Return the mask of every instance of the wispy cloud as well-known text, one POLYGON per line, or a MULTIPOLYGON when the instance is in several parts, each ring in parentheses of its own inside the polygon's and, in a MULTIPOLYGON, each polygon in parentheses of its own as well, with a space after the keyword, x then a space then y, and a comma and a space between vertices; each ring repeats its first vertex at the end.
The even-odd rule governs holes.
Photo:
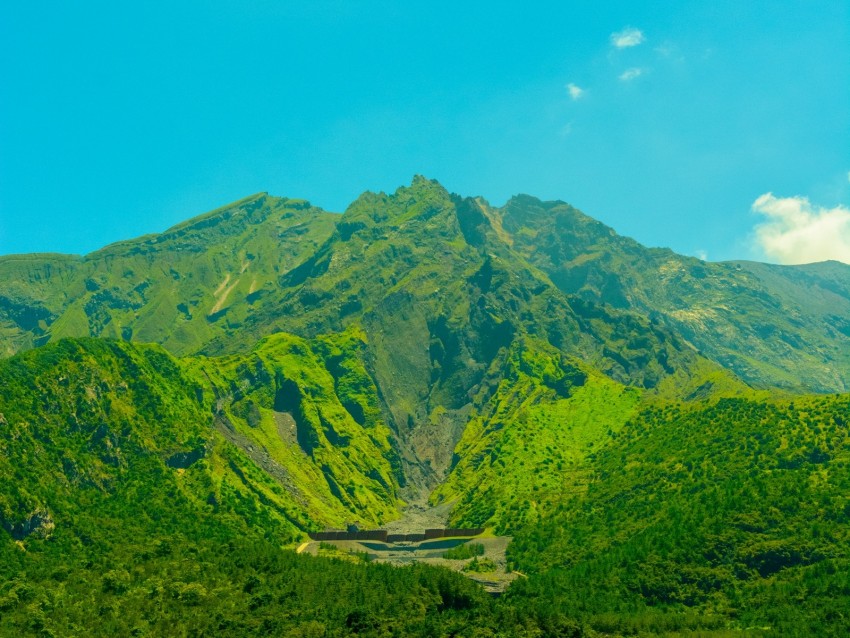
POLYGON ((840 206, 829 209, 812 205, 807 198, 800 197, 778 198, 771 193, 766 193, 758 198, 751 207, 754 212, 766 216, 766 220, 756 226, 754 237, 755 247, 761 250, 767 258, 786 264, 808 263, 832 259, 850 264, 850 209, 840 206))
POLYGON ((630 81, 642 75, 644 71, 641 68, 635 67, 626 70, 618 76, 621 81, 630 81))
POLYGON ((669 57, 673 55, 675 48, 669 43, 664 43, 654 48, 657 53, 664 57, 669 57))
POLYGON ((574 83, 570 83, 565 86, 568 92, 571 99, 575 101, 581 99, 586 94, 586 90, 581 88, 574 83))
POLYGON ((654 48, 654 51, 660 56, 676 63, 682 63, 685 61, 685 57, 678 46, 674 42, 667 41, 654 48))
POLYGON ((695 251, 694 256, 703 261, 707 261, 708 259, 708 252, 702 249, 700 249, 695 251))
POLYGON ((615 47, 619 49, 637 46, 645 41, 645 37, 642 31, 636 28, 628 27, 621 31, 612 33, 610 37, 611 44, 615 47))

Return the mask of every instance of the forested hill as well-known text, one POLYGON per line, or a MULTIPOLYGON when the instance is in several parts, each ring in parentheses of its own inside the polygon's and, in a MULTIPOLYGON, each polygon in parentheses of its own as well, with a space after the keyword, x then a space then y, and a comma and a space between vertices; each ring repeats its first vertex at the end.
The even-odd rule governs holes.
POLYGON ((504 375, 493 395, 469 416, 452 473, 433 498, 454 498, 457 525, 481 524, 516 535, 509 558, 524 575, 498 603, 462 577, 434 569, 400 570, 280 553, 305 538, 304 530, 354 521, 373 527, 398 515, 398 484, 404 478, 393 452, 392 433, 381 421, 377 394, 357 356, 364 348, 357 333, 308 341, 284 334, 268 338, 247 355, 175 359, 159 347, 96 339, 64 340, 0 361, 0 472, 0 632, 48 635, 169 635, 199 631, 228 635, 334 635, 445 635, 475 631, 477 635, 677 635, 844 635, 850 626, 849 560, 850 408, 847 395, 775 399, 730 385, 735 397, 677 401, 619 384, 577 360, 564 359, 553 347, 525 340, 508 352, 504 375), (330 602, 324 593, 329 587, 338 593, 330 602))
POLYGON ((850 624, 850 394, 775 400, 740 398, 693 404, 655 405, 633 413, 609 446, 595 453, 586 491, 562 489, 562 499, 533 526, 525 526, 509 548, 516 567, 542 576, 522 584, 521 595, 536 597, 556 592, 558 612, 585 619, 600 632, 631 635, 645 630, 666 635, 686 629, 719 631, 727 627, 762 628, 755 635, 778 636, 847 635, 850 624))

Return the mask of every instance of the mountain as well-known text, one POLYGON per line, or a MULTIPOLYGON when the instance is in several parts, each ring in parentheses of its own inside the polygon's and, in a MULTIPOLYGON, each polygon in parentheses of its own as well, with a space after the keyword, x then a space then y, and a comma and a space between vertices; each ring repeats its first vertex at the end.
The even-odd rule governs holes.
POLYGON ((833 262, 791 267, 744 262, 710 263, 639 245, 562 202, 517 196, 502 207, 449 193, 437 182, 418 177, 394 193, 364 193, 341 214, 327 213, 302 200, 256 195, 153 235, 115 244, 86 256, 32 255, 0 257, 0 395, 0 612, 0 631, 64 635, 178 633, 330 635, 681 635, 841 634, 848 620, 848 485, 847 394, 850 367, 850 267, 833 262), (385 570, 351 554, 324 562, 280 551, 297 547, 308 530, 351 525, 376 528, 401 517, 409 505, 450 509, 449 523, 514 536, 507 554, 521 576, 498 603, 444 570, 385 570), (346 592, 328 601, 319 591, 346 592))
POLYGON ((218 334, 232 334, 254 304, 274 286, 279 276, 301 263, 332 231, 337 216, 313 208, 307 202, 259 194, 178 225, 160 234, 117 243, 83 257, 60 255, 15 255, 2 258, 2 290, 0 294, 0 351, 8 354, 65 337, 96 336, 161 344, 176 355, 194 352, 218 334))
POLYGON ((425 566, 412 570, 298 555, 280 550, 303 537, 303 530, 356 520, 362 524, 379 523, 394 504, 392 469, 385 459, 387 429, 376 420, 370 388, 361 384, 356 364, 338 353, 341 342, 310 343, 286 336, 267 340, 249 354, 219 362, 207 359, 178 362, 160 347, 94 339, 64 340, 0 361, 0 611, 0 634, 46 636, 180 635, 322 636, 327 628, 340 633, 390 626, 407 635, 422 635, 444 626, 486 627, 496 621, 487 594, 462 576, 425 566), (362 425, 346 414, 339 395, 351 406, 360 405, 362 425), (338 372, 338 396, 323 355, 338 372), (329 447, 327 419, 340 439, 329 447), (327 591, 339 598, 329 607, 327 591))
POLYGON ((173 228, 162 234, 113 245, 86 257, 7 257, 0 264, 7 351, 64 337, 89 335, 157 342, 178 355, 193 353, 222 354, 247 351, 262 336, 282 331, 309 339, 355 327, 365 334, 365 364, 381 393, 382 406, 410 482, 421 487, 437 484, 450 468, 452 450, 463 432, 474 397, 494 361, 522 334, 536 335, 562 351, 584 359, 612 378, 663 392, 674 386, 677 393, 693 391, 706 371, 718 369, 675 334, 637 314, 561 293, 546 275, 514 252, 478 201, 450 195, 438 184, 420 177, 392 195, 365 193, 340 216, 324 213, 302 201, 255 196, 173 228), (439 428, 427 426, 439 419, 439 428))
MULTIPOLYGON (((509 272, 534 304, 569 304, 576 315, 629 310, 667 329, 752 385, 824 392, 847 390, 850 371, 850 282, 850 266, 834 262, 801 266, 775 266, 745 262, 712 263, 641 246, 562 202, 545 202, 522 194, 496 209, 481 199, 449 195, 438 183, 419 177, 392 195, 365 193, 342 215, 327 213, 302 200, 255 195, 152 236, 117 243, 84 257, 57 255, 24 255, 0 257, 0 347, 8 354, 67 336, 101 336, 160 343, 174 354, 231 352, 249 346, 262 336, 277 329, 305 336, 341 329, 353 322, 367 323, 403 292, 425 303, 429 294, 455 294, 444 305, 456 304, 468 291, 456 289, 479 271, 482 283, 509 272), (552 285, 567 296, 553 295, 552 285)), ((560 328, 537 326, 550 331, 549 338, 588 350, 594 347, 560 328)), ((601 361, 617 377, 646 375, 614 363, 601 361)), ((588 319, 581 326, 583 333, 594 326, 588 319)))
POLYGON ((836 392, 850 389, 850 337, 847 320, 850 315, 850 266, 835 261, 801 266, 780 266, 741 261, 713 263, 678 255, 667 249, 647 249, 562 202, 544 202, 523 195, 510 200, 502 209, 489 209, 516 252, 547 274, 561 291, 597 303, 637 311, 677 333, 707 356, 755 386, 788 388, 797 391, 836 392))
POLYGON ((451 635, 452 631, 511 636, 530 631, 546 635, 664 635, 685 629, 709 636, 789 634, 843 635, 850 617, 848 469, 850 408, 847 395, 776 398, 730 385, 737 397, 677 401, 619 383, 529 337, 510 347, 497 388, 476 409, 457 449, 456 467, 434 498, 457 498, 454 519, 460 525, 484 523, 516 535, 509 557, 528 579, 520 579, 498 603, 446 571, 382 569, 362 563, 305 558, 279 551, 319 525, 378 524, 394 513, 398 467, 381 420, 377 394, 361 363, 362 335, 351 332, 310 342, 284 333, 269 337, 244 356, 173 358, 160 347, 99 339, 63 340, 0 361, 0 472, 0 632, 76 635, 209 631, 226 635, 262 635, 287 629, 294 635, 322 635, 327 630, 375 635, 394 630, 406 635, 451 635), (335 590, 332 604, 321 592, 335 590))
POLYGON ((0 496, 0 525, 15 538, 29 537, 46 511, 63 514, 49 523, 59 531, 76 527, 84 513, 76 509, 81 499, 88 505, 105 498, 102 508, 138 508, 131 500, 158 501, 173 491, 199 512, 253 510, 263 517, 253 523, 292 543, 306 530, 349 523, 376 525, 396 516, 399 464, 389 443, 390 431, 380 419, 376 393, 356 359, 356 334, 311 343, 282 334, 261 342, 251 353, 222 360, 198 359, 176 360, 160 347, 91 339, 59 341, 0 362, 0 378, 4 390, 0 405, 4 453, 0 463, 5 480, 0 496), (118 485, 125 502, 111 502, 118 485), (138 493, 142 485, 157 487, 152 493, 138 493))

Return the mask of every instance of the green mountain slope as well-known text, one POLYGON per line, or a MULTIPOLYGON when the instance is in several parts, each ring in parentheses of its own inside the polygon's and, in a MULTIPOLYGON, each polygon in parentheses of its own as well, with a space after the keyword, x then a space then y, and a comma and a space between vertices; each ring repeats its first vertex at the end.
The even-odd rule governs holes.
POLYGON ((182 368, 203 388, 204 402, 218 433, 250 455, 266 471, 277 477, 313 515, 317 524, 356 522, 373 526, 397 516, 399 482, 404 480, 390 431, 383 421, 377 391, 360 360, 365 346, 360 333, 350 332, 308 341, 282 332, 264 339, 247 355, 232 355, 221 358, 188 358, 181 361, 182 368))
POLYGON ((705 355, 728 368, 749 383, 765 387, 783 387, 798 391, 834 392, 850 390, 850 266, 834 262, 801 266, 774 266, 749 262, 712 263, 678 255, 667 249, 647 249, 561 201, 543 202, 527 195, 511 199, 503 208, 488 210, 515 251, 548 275, 561 290, 591 301, 640 312, 689 341, 705 355))
MULTIPOLYGON (((392 195, 366 193, 342 216, 325 213, 301 200, 255 195, 161 233, 116 244, 86 256, 32 255, 0 257, 0 349, 8 354, 66 336, 105 336, 159 343, 175 354, 243 351, 268 332, 280 330, 306 336, 339 331, 354 321, 386 332, 385 315, 409 302, 453 309, 438 315, 457 321, 476 301, 460 282, 480 273, 483 282, 492 266, 521 280, 513 306, 537 305, 528 311, 540 325, 544 307, 571 305, 575 315, 631 311, 680 337, 751 384, 797 390, 842 391, 850 387, 850 335, 850 267, 836 263, 784 268, 747 262, 707 263, 662 249, 648 249, 564 204, 519 195, 498 209, 481 200, 450 196, 437 184, 418 178, 392 195), (548 287, 551 280, 570 300, 552 294, 548 287)), ((608 334, 593 335, 593 321, 585 321, 577 338, 563 307, 545 327, 549 341, 564 349, 565 344, 613 376, 643 384, 645 372, 605 357, 608 334)), ((392 411, 401 420, 422 410, 422 386, 430 383, 421 375, 409 380, 419 387, 398 400, 406 405, 392 411)), ((421 357, 408 351, 404 362, 422 367, 421 357)))
POLYGON ((532 340, 515 343, 501 365, 507 370, 490 372, 498 384, 489 397, 482 396, 455 450, 455 464, 446 480, 433 492, 432 501, 458 500, 452 511, 453 524, 467 526, 493 525, 498 532, 510 532, 535 523, 545 511, 562 502, 565 493, 583 490, 587 478, 584 458, 596 448, 605 444, 638 407, 642 392, 613 381, 577 361, 565 358, 552 347, 532 340))
POLYGON ((669 378, 664 383, 676 387, 677 393, 664 386, 661 392, 643 390, 616 382, 579 360, 566 357, 550 345, 531 338, 516 341, 493 365, 481 392, 476 396, 469 422, 455 450, 452 469, 445 481, 434 490, 431 497, 433 502, 453 501, 452 518, 455 524, 467 526, 493 526, 498 532, 511 532, 534 524, 563 501, 566 495, 583 493, 591 477, 597 452, 612 444, 624 424, 648 405, 666 404, 670 396, 684 396, 690 401, 709 396, 769 396, 765 393, 754 393, 727 372, 707 366, 697 375, 669 378))
POLYGON ((84 258, 10 257, 0 261, 0 294, 7 351, 71 335, 92 335, 158 342, 176 354, 201 351, 208 355, 246 352, 263 336, 282 331, 308 338, 355 328, 364 334, 364 364, 379 391, 383 416, 394 432, 405 475, 413 485, 434 485, 448 472, 452 451, 464 428, 476 393, 497 355, 527 333, 591 364, 617 380, 650 388, 662 387, 666 378, 686 376, 708 364, 684 341, 637 314, 563 295, 546 276, 507 247, 479 201, 452 196, 437 183, 420 177, 391 195, 366 193, 340 217, 323 213, 300 201, 256 196, 175 227, 163 234, 116 244, 84 258), (440 428, 424 427, 439 417, 440 428))
MULTIPOLYGON (((649 387, 663 386, 663 380, 709 364, 676 337, 656 328, 640 316, 565 297, 543 275, 504 249, 476 202, 450 196, 439 184, 418 177, 410 188, 401 188, 394 195, 365 194, 342 215, 335 231, 313 257, 281 279, 282 295, 251 314, 239 335, 244 344, 270 330, 285 330, 308 336, 360 326, 366 336, 367 363, 402 446, 405 465, 413 481, 433 484, 446 474, 451 451, 464 429, 473 400, 493 362, 516 340, 529 333, 587 361, 619 380, 649 387)), ((237 341, 216 339, 205 350, 215 353, 239 346, 237 341)))
POLYGON ((212 634, 373 635, 621 635, 840 635, 849 617, 848 396, 810 396, 791 392, 846 389, 850 367, 850 267, 832 262, 791 268, 744 262, 713 264, 638 245, 562 203, 518 196, 501 208, 450 194, 438 183, 419 177, 393 194, 365 193, 341 215, 327 214, 302 201, 256 195, 158 234, 116 244, 84 257, 41 255, 0 257, 0 349, 12 355, 0 364, 0 631, 65 635, 166 633, 170 625, 212 634), (523 574, 503 601, 493 604, 474 586, 438 570, 387 570, 352 561, 316 562, 281 553, 311 529, 352 524, 375 528, 399 516, 407 500, 430 493, 431 504, 452 504, 451 522, 515 535, 509 558, 523 574), (346 599, 327 601, 326 591, 344 592, 346 599))
POLYGON ((336 216, 311 207, 308 202, 259 194, 191 220, 161 233, 114 244, 84 257, 56 255, 17 255, 0 258, 0 352, 6 354, 64 337, 99 336, 159 343, 175 354, 193 353, 218 335, 232 335, 261 300, 277 287, 277 278, 301 262, 330 234, 336 216))
POLYGON ((0 470, 5 479, 0 487, 0 524, 14 538, 24 539, 41 530, 61 538, 101 537, 115 520, 116 532, 126 515, 143 516, 143 504, 164 508, 171 495, 178 497, 180 516, 220 513, 288 543, 303 537, 304 530, 355 522, 374 526, 397 515, 397 465, 389 439, 389 431, 377 415, 377 398, 355 359, 338 355, 339 341, 328 339, 317 345, 339 373, 336 381, 322 359, 301 339, 280 334, 260 344, 252 354, 223 361, 174 359, 159 347, 95 340, 64 340, 0 362, 0 424, 0 470), (359 423, 347 409, 361 417, 359 423))
POLYGON ((495 605, 478 589, 439 571, 374 569, 364 565, 317 562, 280 553, 304 528, 353 522, 373 526, 396 513, 399 467, 377 393, 363 363, 363 334, 355 331, 308 340, 284 334, 270 336, 245 355, 175 359, 159 347, 93 339, 65 340, 0 361, 0 473, 0 629, 83 636, 140 631, 162 636, 177 626, 234 636, 290 629, 294 635, 320 635, 332 628, 372 635, 395 631, 406 635, 541 632, 666 635, 842 635, 850 626, 848 580, 850 537, 850 396, 772 398, 748 391, 724 373, 704 379, 727 398, 681 402, 618 383, 533 337, 518 339, 498 357, 481 387, 447 479, 433 499, 456 499, 455 523, 488 525, 515 535, 509 558, 526 575, 495 605), (339 593, 331 604, 322 597, 329 586, 339 593))

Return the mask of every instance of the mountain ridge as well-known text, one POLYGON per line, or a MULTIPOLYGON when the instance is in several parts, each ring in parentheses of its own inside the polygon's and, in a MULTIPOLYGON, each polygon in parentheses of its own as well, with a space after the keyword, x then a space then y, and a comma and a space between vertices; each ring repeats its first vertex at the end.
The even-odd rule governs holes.
POLYGON ((160 343, 176 356, 247 353, 264 336, 281 331, 309 339, 355 329, 365 335, 364 367, 379 390, 385 420, 394 433, 394 444, 414 485, 434 487, 451 470, 449 451, 457 445, 488 370, 505 356, 513 342, 528 335, 588 363, 616 381, 681 398, 711 395, 732 381, 706 382, 724 368, 756 387, 784 386, 790 390, 842 390, 850 376, 850 358, 841 345, 850 335, 834 329, 823 312, 812 314, 801 305, 802 279, 810 290, 812 277, 842 292, 841 266, 775 271, 766 266, 712 265, 662 249, 648 249, 561 201, 545 202, 528 195, 515 196, 499 209, 481 199, 453 195, 436 181, 418 176, 392 194, 365 192, 340 214, 328 213, 300 200, 259 193, 171 227, 166 232, 112 244, 87 256, 60 261, 0 259, 0 347, 8 353, 63 338, 88 335, 160 343), (765 322, 754 328, 742 316, 717 314, 732 291, 741 299, 749 295, 765 322), (766 272, 777 287, 793 280, 781 302, 747 268, 766 272), (757 336, 758 365, 738 353, 748 351, 737 334, 757 336), (784 370, 788 359, 800 365, 793 381, 784 370), (774 318, 783 303, 797 310, 774 318), (437 418, 442 428, 428 427, 437 418))

